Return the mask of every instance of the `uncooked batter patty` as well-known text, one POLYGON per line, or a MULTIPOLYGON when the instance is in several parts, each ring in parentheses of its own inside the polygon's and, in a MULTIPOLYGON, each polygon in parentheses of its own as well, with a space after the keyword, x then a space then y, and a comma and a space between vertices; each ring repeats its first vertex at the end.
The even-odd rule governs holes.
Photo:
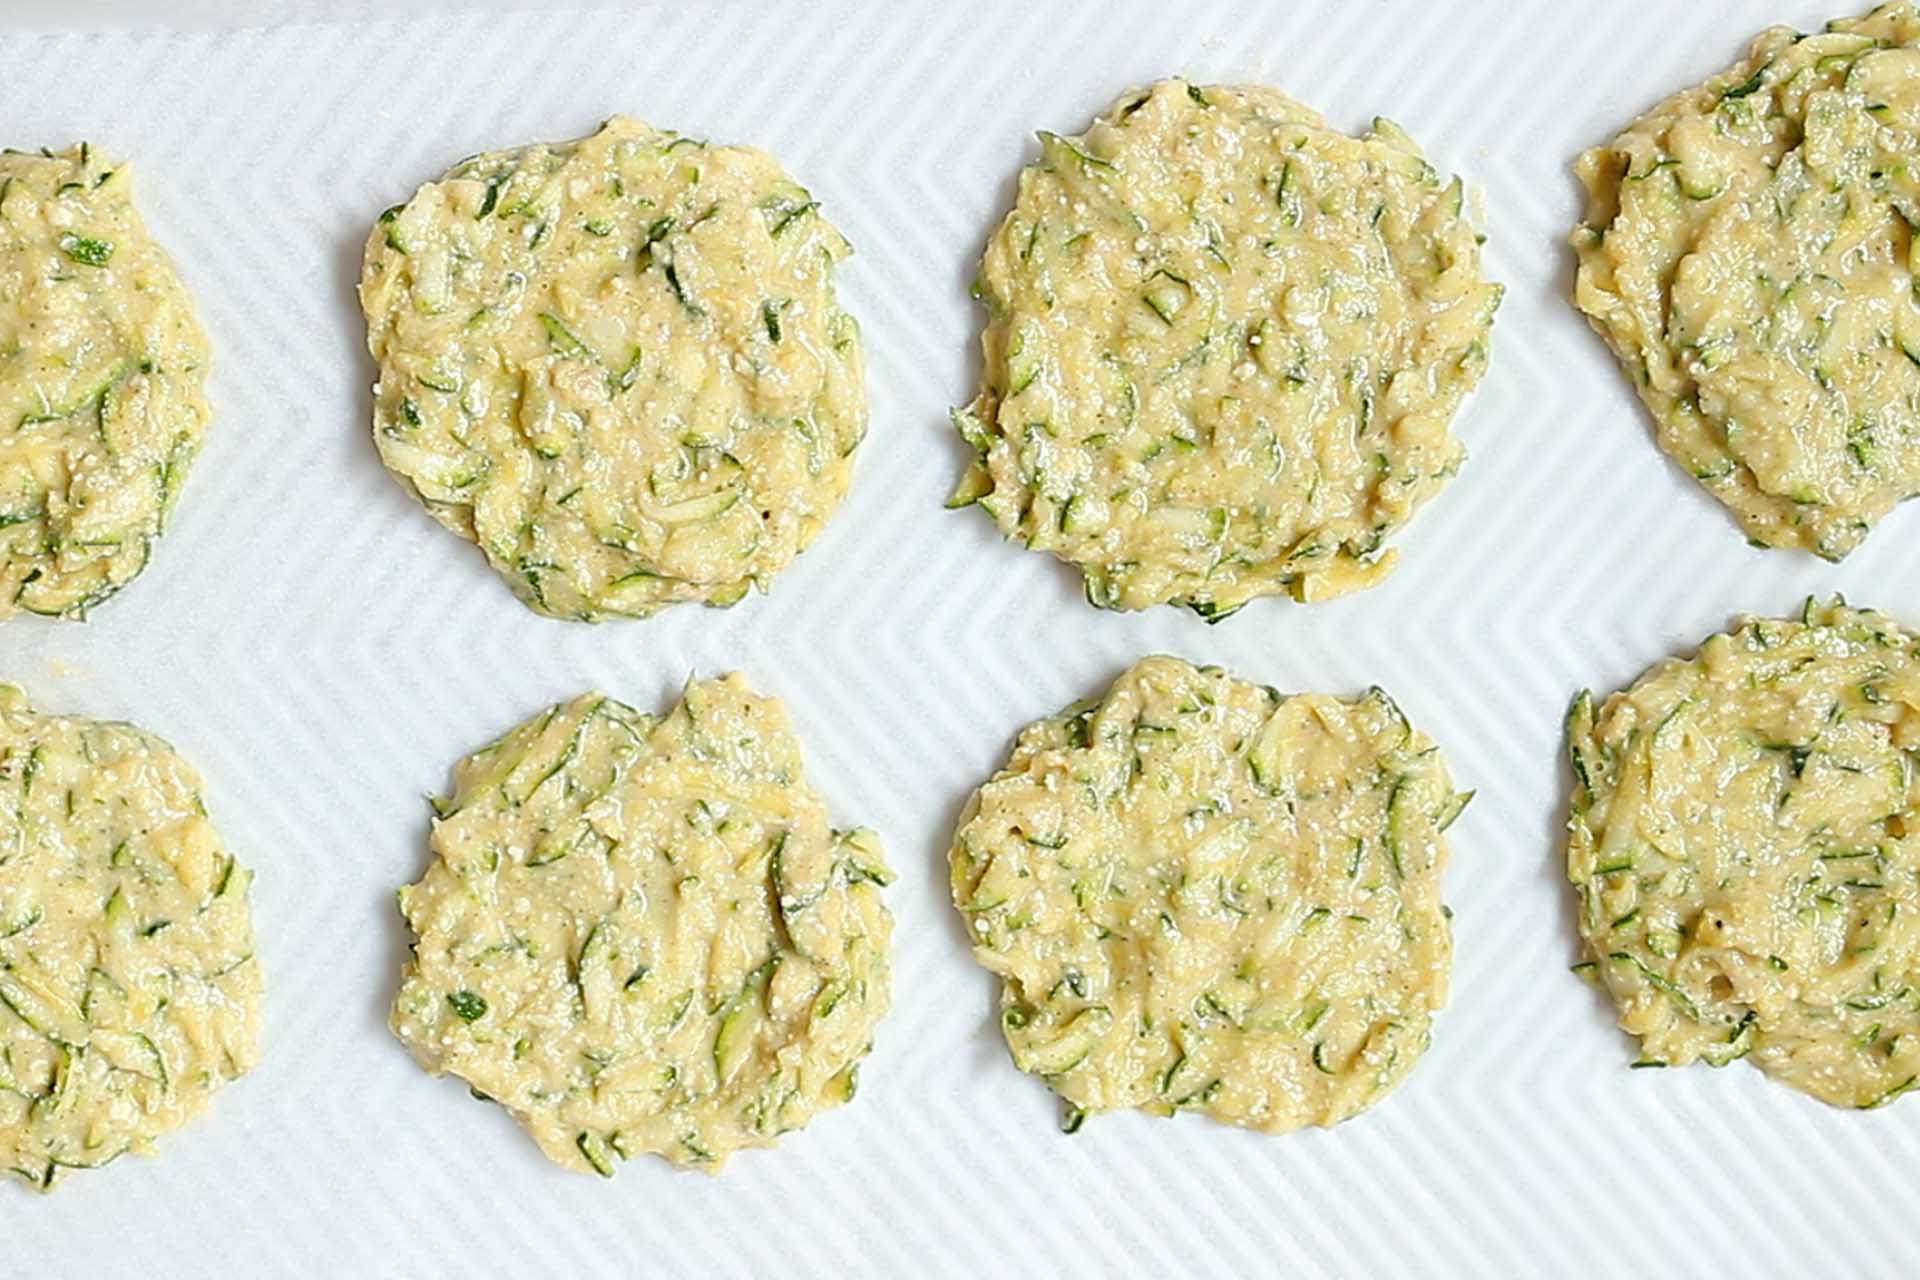
POLYGON ((857 324, 835 301, 833 266, 851 250, 808 193, 759 150, 712 145, 617 116, 587 139, 477 155, 382 216, 369 238, 360 293, 378 375, 374 436, 383 458, 443 524, 475 542, 528 605, 551 616, 592 621, 615 615, 643 616, 678 600, 729 605, 778 574, 817 534, 845 494, 867 417, 857 324))

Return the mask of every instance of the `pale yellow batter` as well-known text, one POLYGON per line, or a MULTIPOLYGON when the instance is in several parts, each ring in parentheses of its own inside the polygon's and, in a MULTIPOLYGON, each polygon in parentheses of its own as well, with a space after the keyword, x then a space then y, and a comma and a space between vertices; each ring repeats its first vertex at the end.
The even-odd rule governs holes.
POLYGON ((776 574, 813 540, 844 495, 867 419, 858 325, 835 301, 833 266, 852 250, 807 194, 757 149, 714 146, 617 116, 585 140, 477 155, 384 215, 369 237, 360 294, 380 378, 375 390, 375 438, 383 458, 443 524, 475 542, 528 605, 551 616, 584 620, 645 615, 678 600, 729 605, 776 574))
POLYGON ((1403 1077, 1428 1045, 1432 1017, 1446 999, 1451 950, 1448 914, 1439 897, 1447 846, 1442 834, 1470 797, 1454 791, 1438 750, 1379 689, 1349 700, 1321 694, 1288 695, 1159 655, 1140 661, 1096 701, 1077 704, 1022 731, 1009 761, 970 802, 950 850, 952 891, 981 963, 1003 979, 1001 1025, 1017 1066, 1044 1079, 1067 1102, 1069 1129, 1087 1112, 1134 1106, 1165 1115, 1188 1109, 1269 1133, 1341 1121, 1379 1099, 1403 1077))
POLYGON ((1780 26, 1760 34, 1745 61, 1667 100, 1577 164, 1591 200, 1572 241, 1580 261, 1575 300, 1612 347, 1654 417, 1660 446, 1730 508, 1753 542, 1841 558, 1898 502, 1920 489, 1920 306, 1914 286, 1915 228, 1920 222, 1920 13, 1900 2, 1807 36, 1780 26))
POLYGON ((131 172, 82 143, 59 153, 0 152, 0 431, 0 618, 17 610, 78 619, 143 571, 200 444, 211 413, 203 392, 209 346, 171 261, 150 236, 131 201, 131 172))
POLYGON ((1041 133, 1042 157, 1021 174, 1016 203, 990 241, 973 290, 987 309, 981 393, 954 420, 977 454, 951 505, 979 502, 1006 535, 1079 566, 1092 604, 1128 610, 1171 601, 1218 619, 1263 594, 1320 600, 1378 582, 1395 564, 1385 540, 1452 476, 1465 455, 1449 421, 1486 366, 1490 325, 1502 291, 1481 277, 1479 246, 1458 179, 1445 182, 1398 127, 1380 119, 1360 138, 1332 131, 1317 114, 1270 88, 1206 86, 1171 79, 1127 95, 1077 139, 1041 133))
POLYGON ((1587 692, 1575 700, 1567 726, 1575 776, 1567 860, 1586 957, 1582 966, 1618 1003, 1622 1028, 1640 1039, 1640 1066, 1724 1065, 1745 1056, 1782 1081, 1833 1104, 1869 1108, 1899 1096, 1920 1078, 1920 808, 1914 754, 1920 747, 1920 637, 1881 614, 1847 607, 1836 598, 1789 620, 1752 619, 1707 640, 1693 659, 1668 659, 1598 705, 1587 692))
POLYGON ((764 1145, 854 1095, 857 1067, 888 1004, 890 918, 878 890, 892 879, 872 831, 831 829, 823 801, 804 779, 799 747, 779 702, 754 695, 738 675, 691 683, 665 716, 646 715, 596 693, 550 708, 459 763, 452 795, 436 802, 432 864, 423 880, 400 891, 400 907, 418 938, 392 1012, 392 1028, 428 1070, 453 1073, 512 1112, 554 1161, 611 1177, 616 1161, 647 1151, 714 1172, 740 1148, 764 1145))
POLYGON ((225 849, 207 816, 197 775, 165 743, 129 725, 38 714, 16 687, 0 684, 0 1167, 44 1190, 67 1169, 100 1167, 128 1151, 149 1152, 155 1139, 203 1110, 217 1087, 249 1070, 256 1059, 261 989, 247 902, 250 873, 225 849))

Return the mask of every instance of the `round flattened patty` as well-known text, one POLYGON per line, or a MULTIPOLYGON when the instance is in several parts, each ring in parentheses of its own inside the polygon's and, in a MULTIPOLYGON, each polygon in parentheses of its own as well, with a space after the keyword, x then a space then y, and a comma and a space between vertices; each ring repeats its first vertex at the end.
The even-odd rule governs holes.
POLYGON ((377 363, 375 438, 383 458, 443 524, 475 542, 528 605, 551 616, 584 620, 645 615, 679 600, 729 605, 768 581, 810 543, 845 494, 867 418, 858 325, 835 301, 833 265, 852 251, 806 193, 761 151, 711 145, 617 116, 588 139, 474 156, 382 217, 369 239, 360 294, 377 363))
POLYGON ((555 1162, 611 1177, 616 1161, 646 1150, 715 1172, 735 1150, 766 1144, 854 1094, 857 1067, 888 1004, 890 918, 878 890, 892 879, 872 831, 831 829, 821 797, 804 781, 800 750, 782 707, 733 676, 690 684, 666 716, 645 715, 601 695, 586 695, 542 713, 458 763, 452 796, 436 802, 432 864, 423 880, 400 891, 400 907, 418 938, 392 1011, 392 1028, 429 1071, 453 1073, 508 1108, 555 1162))
POLYGON ((1451 954, 1450 925, 1439 895, 1447 848, 1442 833, 1470 797, 1454 792, 1439 752, 1379 689, 1349 701, 1319 694, 1285 695, 1173 657, 1144 658, 1095 702, 1080 703, 1021 732, 1009 763, 976 793, 951 846, 952 890, 982 964, 1002 977, 1002 1028, 1018 1067, 1041 1077, 1069 1103, 1068 1127, 1085 1112, 1132 1106, 1167 1115, 1186 1108, 1269 1133, 1336 1123, 1362 1110, 1401 1079, 1428 1045, 1432 1015, 1445 1002, 1451 954))
POLYGON ((1779 26, 1759 35, 1745 61, 1659 105, 1609 143, 1584 153, 1576 168, 1591 197, 1585 219, 1571 238, 1579 259, 1575 299, 1617 355, 1655 420, 1659 445, 1732 511, 1753 541, 1840 558, 1860 542, 1878 519, 1920 487, 1920 305, 1913 286, 1920 197, 1920 14, 1898 3, 1807 36, 1779 26))
POLYGON ((0 423, 11 433, 0 459, 0 618, 18 609, 76 619, 136 577, 145 568, 211 417, 203 389, 209 346, 171 261, 148 233, 131 200, 131 175, 82 143, 61 153, 0 153, 0 423))
POLYGON ((1132 610, 1170 601, 1217 618, 1264 594, 1320 600, 1378 582, 1395 562, 1383 541, 1455 472, 1465 454, 1448 423, 1486 364, 1490 324, 1502 291, 1481 279, 1478 239, 1464 215, 1461 182, 1443 183, 1402 131, 1383 119, 1357 139, 1329 129, 1316 113, 1265 87, 1201 87, 1174 79, 1125 96, 1081 138, 1041 134, 1042 159, 1022 172, 1015 205, 989 243, 973 292, 988 308, 981 393, 954 419, 978 454, 950 505, 979 501, 1008 535, 1079 566, 1094 605, 1132 610))
POLYGON ((207 1106, 214 1089, 248 1071, 256 1059, 261 983, 247 902, 250 873, 227 852, 205 811, 197 775, 166 743, 129 725, 37 714, 18 688, 0 684, 0 1167, 44 1190, 66 1169, 100 1167, 129 1150, 141 1151, 207 1106))
POLYGON ((1622 1028, 1640 1039, 1642 1060, 1651 1065, 1723 1064, 1749 1055, 1764 1071, 1831 1104, 1867 1107, 1887 1101, 1913 1085, 1920 1074, 1920 795, 1914 769, 1920 736, 1920 638, 1880 614, 1811 600, 1798 620, 1750 619, 1706 641, 1694 659, 1663 661, 1599 706, 1583 692, 1569 713, 1568 736, 1575 776, 1568 854, 1585 954, 1583 967, 1618 1004, 1622 1028))

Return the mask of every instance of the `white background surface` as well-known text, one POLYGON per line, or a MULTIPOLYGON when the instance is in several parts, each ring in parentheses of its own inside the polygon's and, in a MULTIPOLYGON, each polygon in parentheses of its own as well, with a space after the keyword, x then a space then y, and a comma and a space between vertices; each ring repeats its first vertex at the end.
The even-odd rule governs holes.
POLYGON ((1767 20, 1814 25, 1833 14, 1823 3, 1318 0, 1283 4, 746 4, 455 16, 369 21, 370 3, 133 5, 26 0, 0 15, 0 143, 28 147, 84 139, 135 162, 138 199, 194 291, 216 347, 215 425, 151 570, 83 626, 21 619, 0 626, 0 671, 49 709, 132 719, 169 738, 207 775, 215 820, 258 874, 254 907, 268 990, 263 1064, 151 1158, 71 1176, 50 1198, 0 1186, 0 1273, 11 1275, 1061 1275, 1069 1272, 1317 1275, 1912 1274, 1920 1101, 1865 1115, 1827 1109, 1748 1067, 1638 1073, 1602 999, 1566 971, 1575 949, 1561 860, 1560 714, 1577 687, 1613 688, 1747 611, 1781 612, 1832 588, 1920 623, 1919 508, 1896 512, 1844 566, 1746 547, 1730 518, 1659 453, 1623 378, 1566 299, 1579 194, 1567 163, 1660 97, 1728 65, 1767 20), (1212 629, 1183 612, 1096 614, 1064 565, 1001 542, 985 516, 940 510, 965 455, 943 412, 972 395, 978 319, 964 288, 1038 127, 1074 133, 1127 87, 1171 73, 1273 82, 1352 129, 1383 112, 1485 193, 1489 273, 1509 285, 1483 390, 1457 428, 1472 451, 1461 477, 1399 536, 1403 565, 1383 587, 1324 606, 1264 601, 1212 629), (370 219, 468 152, 586 133, 610 112, 773 151, 857 245, 841 287, 867 334, 874 424, 847 507, 766 598, 592 628, 540 619, 382 472, 368 436, 370 366, 352 293, 370 219), (1193 1118, 1101 1117, 1065 1138, 1049 1091, 1013 1069, 992 1022, 992 991, 945 896, 944 843, 963 798, 1003 757, 1012 733, 1160 649, 1290 689, 1388 687, 1480 796, 1452 832, 1458 967, 1431 1053, 1391 1098, 1340 1129, 1266 1138, 1193 1118), (383 1025, 405 943, 390 893, 424 868, 427 806, 454 758, 546 703, 593 685, 648 707, 687 676, 738 668, 788 702, 837 819, 877 827, 897 869, 896 999, 854 1102, 712 1179, 636 1158, 610 1183, 550 1166, 505 1114, 418 1070, 383 1025))

